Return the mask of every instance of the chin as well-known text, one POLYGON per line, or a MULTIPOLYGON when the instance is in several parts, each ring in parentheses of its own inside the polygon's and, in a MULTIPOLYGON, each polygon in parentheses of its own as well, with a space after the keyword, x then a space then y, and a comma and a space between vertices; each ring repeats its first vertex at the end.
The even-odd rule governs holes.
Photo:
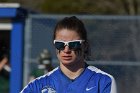
POLYGON ((72 61, 62 61, 62 64, 65 65, 72 65, 76 62, 72 61))

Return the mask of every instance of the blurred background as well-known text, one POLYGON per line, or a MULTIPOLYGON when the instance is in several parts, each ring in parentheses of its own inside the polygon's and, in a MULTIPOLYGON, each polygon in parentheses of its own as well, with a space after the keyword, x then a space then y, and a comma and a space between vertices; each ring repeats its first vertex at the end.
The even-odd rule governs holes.
POLYGON ((89 0, 56 0, 23 0, 0 0, 1 4, 2 2, 15 3, 20 3, 21 7, 27 8, 27 9, 35 11, 40 13, 51 14, 83 14, 102 15, 136 15, 140 14, 140 1, 138 0, 91 0, 93 1, 89 0))
POLYGON ((67 16, 76 16, 83 21, 88 32, 88 38, 90 42, 91 51, 91 55, 87 61, 88 64, 93 65, 113 75, 116 80, 118 93, 138 93, 140 90, 140 42, 140 15, 140 0, 35 0, 0 0, 0 93, 18 93, 28 82, 37 77, 46 73, 59 65, 58 61, 55 54, 55 49, 53 45, 52 38, 53 31, 56 23, 63 18, 67 16))

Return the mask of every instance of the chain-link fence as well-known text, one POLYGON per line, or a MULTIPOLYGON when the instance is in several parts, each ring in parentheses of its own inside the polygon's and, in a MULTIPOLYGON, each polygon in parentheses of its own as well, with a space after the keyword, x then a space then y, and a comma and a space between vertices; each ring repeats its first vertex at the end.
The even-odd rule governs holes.
MULTIPOLYGON (((93 16, 79 15, 75 15, 79 18, 85 23, 85 26, 87 30, 88 36, 88 38, 90 42, 91 51, 91 55, 88 61, 89 64, 94 65, 113 75, 115 77, 117 84, 118 89, 118 93, 138 93, 140 85, 139 83, 140 81, 140 73, 139 75, 140 69, 140 37, 140 16, 93 16)), ((25 85, 28 81, 28 78, 32 70, 34 70, 29 67, 31 66, 34 68, 38 67, 37 66, 39 57, 43 50, 46 49, 51 52, 50 53, 52 58, 52 64, 54 67, 58 65, 52 38, 53 31, 57 21, 65 17, 66 16, 72 16, 70 15, 30 15, 27 20, 26 24, 25 35, 25 45, 24 54, 25 52, 24 61, 24 79, 25 85)))

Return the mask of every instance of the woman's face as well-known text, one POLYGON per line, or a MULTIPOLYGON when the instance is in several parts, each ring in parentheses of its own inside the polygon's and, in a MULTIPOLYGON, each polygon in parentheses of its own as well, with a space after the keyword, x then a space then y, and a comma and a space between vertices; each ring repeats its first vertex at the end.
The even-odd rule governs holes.
MULTIPOLYGON (((74 50, 69 48, 70 47, 66 45, 64 48, 65 49, 60 50, 56 49, 57 56, 60 62, 60 64, 66 65, 70 65, 81 62, 81 59, 83 61, 84 60, 82 51, 82 47, 81 49, 82 45, 81 43, 81 47, 78 49, 74 50)), ((68 29, 62 29, 58 31, 57 30, 55 40, 58 40, 66 42, 71 41, 77 40, 81 40, 81 38, 76 31, 72 31, 68 29)))

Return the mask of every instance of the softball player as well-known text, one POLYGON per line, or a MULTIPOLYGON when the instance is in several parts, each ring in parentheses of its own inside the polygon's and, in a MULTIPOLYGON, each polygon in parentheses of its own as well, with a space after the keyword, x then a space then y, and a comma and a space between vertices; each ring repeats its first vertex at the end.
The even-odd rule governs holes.
POLYGON ((26 86, 24 88, 20 93, 116 93, 116 86, 114 78, 110 75, 93 66, 89 66, 86 62, 85 60, 89 54, 90 49, 89 48, 89 44, 87 38, 87 33, 85 28, 84 25, 81 20, 80 20, 74 16, 70 17, 67 17, 58 22, 55 28, 54 33, 53 40, 54 38, 54 45, 56 48, 56 52, 60 65, 52 71, 43 76, 41 76, 37 78, 32 81, 26 86))

